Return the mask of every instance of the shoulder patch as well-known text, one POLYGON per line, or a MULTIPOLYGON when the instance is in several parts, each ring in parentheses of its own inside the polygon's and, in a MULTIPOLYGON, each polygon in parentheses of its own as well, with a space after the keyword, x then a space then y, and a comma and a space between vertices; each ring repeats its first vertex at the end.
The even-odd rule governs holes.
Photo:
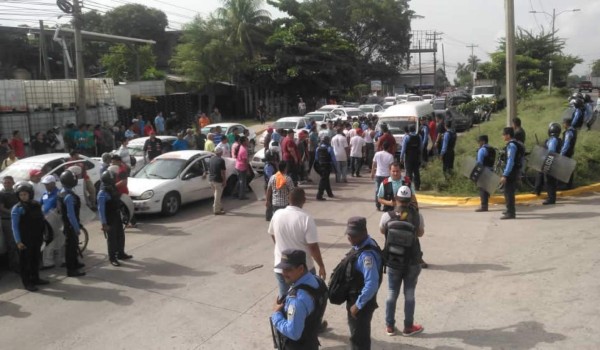
POLYGON ((363 263, 364 268, 368 269, 372 268, 373 264, 373 258, 370 254, 366 254, 364 258, 363 263))
POLYGON ((287 311, 287 316, 288 320, 292 319, 294 317, 295 311, 295 306, 292 304, 290 304, 287 311))

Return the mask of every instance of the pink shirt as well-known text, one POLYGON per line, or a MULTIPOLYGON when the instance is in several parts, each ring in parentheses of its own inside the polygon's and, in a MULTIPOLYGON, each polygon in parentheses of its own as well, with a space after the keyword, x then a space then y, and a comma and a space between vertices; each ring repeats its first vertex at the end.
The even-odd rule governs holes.
POLYGON ((235 168, 240 171, 247 171, 248 169, 248 155, 246 147, 245 147, 241 145, 239 147, 238 154, 236 158, 235 168))

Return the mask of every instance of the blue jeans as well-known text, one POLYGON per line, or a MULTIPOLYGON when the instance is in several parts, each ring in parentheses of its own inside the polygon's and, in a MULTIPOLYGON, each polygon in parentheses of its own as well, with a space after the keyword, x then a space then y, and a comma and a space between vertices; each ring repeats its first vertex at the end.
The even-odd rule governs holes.
POLYGON ((347 161, 337 161, 336 164, 336 182, 347 181, 348 163, 347 161))
POLYGON ((247 176, 248 172, 246 170, 242 171, 236 169, 238 177, 238 198, 241 199, 245 198, 245 194, 247 187, 247 176))
POLYGON ((376 189, 375 190, 375 204, 378 210, 379 209, 381 208, 381 205, 378 200, 378 193, 381 183, 388 177, 384 176, 375 176, 376 189))
MULTIPOLYGON (((275 276, 278 283, 279 292, 278 297, 281 300, 287 293, 290 287, 290 285, 286 283, 282 274, 280 273, 275 273, 275 276)), ((313 268, 309 271, 314 275, 316 275, 316 269, 314 268, 313 268)))
POLYGON ((388 281, 388 296, 386 302, 386 312, 385 314, 386 326, 395 326, 395 318, 396 304, 402 283, 404 280, 404 296, 405 300, 404 307, 404 313, 405 317, 404 322, 404 327, 407 328, 413 327, 415 307, 415 291, 419 275, 421 271, 421 266, 419 264, 415 265, 409 266, 407 270, 403 271, 387 267, 388 281))

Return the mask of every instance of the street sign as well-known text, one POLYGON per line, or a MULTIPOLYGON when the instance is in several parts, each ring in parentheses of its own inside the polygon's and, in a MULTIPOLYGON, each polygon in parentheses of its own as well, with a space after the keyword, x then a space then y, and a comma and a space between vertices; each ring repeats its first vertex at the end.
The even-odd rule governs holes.
POLYGON ((371 91, 381 91, 382 89, 382 82, 379 80, 372 80, 371 83, 371 91))

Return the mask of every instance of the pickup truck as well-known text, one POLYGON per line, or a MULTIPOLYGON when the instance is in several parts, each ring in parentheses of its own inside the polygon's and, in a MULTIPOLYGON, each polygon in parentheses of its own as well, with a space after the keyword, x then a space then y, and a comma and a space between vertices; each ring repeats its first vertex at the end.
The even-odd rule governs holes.
POLYGON ((580 92, 585 91, 592 92, 593 88, 592 82, 590 81, 581 81, 578 85, 578 91, 580 92))

